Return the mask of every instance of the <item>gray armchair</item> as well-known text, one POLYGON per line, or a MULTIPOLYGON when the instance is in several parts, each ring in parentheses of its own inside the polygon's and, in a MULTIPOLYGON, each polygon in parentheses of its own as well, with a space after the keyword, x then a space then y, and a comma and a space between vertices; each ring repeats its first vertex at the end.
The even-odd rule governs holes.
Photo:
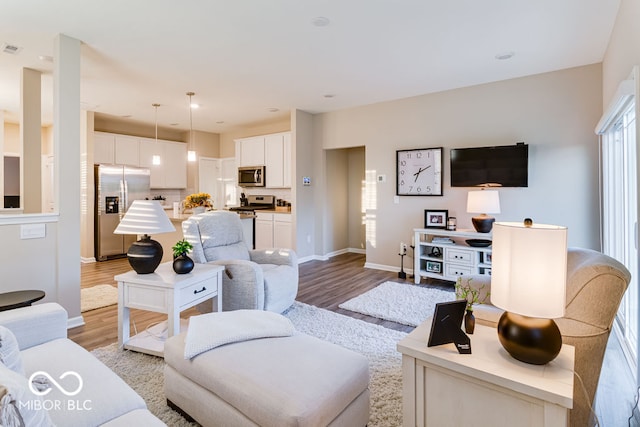
MULTIPOLYGON (((574 380, 574 406, 570 413, 570 426, 592 426, 594 422, 589 407, 593 405, 607 343, 621 299, 627 288, 631 278, 629 271, 618 261, 606 255, 589 249, 568 248, 567 260, 566 304, 564 317, 555 320, 561 332, 563 343, 575 346, 575 371, 583 381, 588 397, 586 399, 578 380, 574 380)), ((490 304, 480 304, 473 310, 478 323, 495 327, 503 311, 490 304)), ((480 301, 490 292, 491 276, 464 276, 472 279, 470 285, 481 290, 480 301)))
POLYGON ((298 290, 298 265, 296 253, 290 249, 249 250, 244 240, 242 225, 238 215, 228 211, 212 211, 190 217, 182 223, 184 238, 194 246, 191 256, 196 263, 211 263, 225 266, 223 277, 223 311, 243 309, 257 309, 281 313, 293 304, 298 290))

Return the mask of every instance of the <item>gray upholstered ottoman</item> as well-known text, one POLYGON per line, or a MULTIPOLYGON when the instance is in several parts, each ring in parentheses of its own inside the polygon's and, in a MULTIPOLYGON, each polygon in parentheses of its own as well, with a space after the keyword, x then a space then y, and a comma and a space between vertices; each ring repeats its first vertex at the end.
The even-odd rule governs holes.
POLYGON ((256 339, 222 346, 201 354, 190 360, 184 360, 184 345, 185 333, 167 339, 165 346, 165 394, 169 404, 183 411, 204 426, 271 426, 275 427, 294 426, 366 426, 369 418, 369 379, 368 360, 361 355, 341 347, 304 334, 298 334, 288 337, 256 339))

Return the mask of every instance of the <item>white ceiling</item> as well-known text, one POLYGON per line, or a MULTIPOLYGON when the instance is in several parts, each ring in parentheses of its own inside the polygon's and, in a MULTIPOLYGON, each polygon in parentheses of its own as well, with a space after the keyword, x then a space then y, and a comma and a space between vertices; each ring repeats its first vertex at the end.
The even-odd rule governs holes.
POLYGON ((199 0, 2 0, 0 12, 0 42, 22 47, 16 56, 0 52, 0 107, 9 121, 18 121, 21 67, 43 70, 43 122, 52 122, 52 63, 40 60, 39 55, 52 56, 55 35, 61 33, 83 41, 81 99, 83 109, 153 124, 155 119, 152 103, 160 103, 158 125, 189 130, 188 91, 196 92, 193 100, 202 106, 193 112, 193 129, 221 133, 240 126, 284 117, 294 108, 314 113, 335 110, 600 62, 602 61, 621 0, 199 0), (510 60, 496 60, 496 54, 515 52, 510 60), (313 24, 320 17, 328 18, 328 26, 313 24))

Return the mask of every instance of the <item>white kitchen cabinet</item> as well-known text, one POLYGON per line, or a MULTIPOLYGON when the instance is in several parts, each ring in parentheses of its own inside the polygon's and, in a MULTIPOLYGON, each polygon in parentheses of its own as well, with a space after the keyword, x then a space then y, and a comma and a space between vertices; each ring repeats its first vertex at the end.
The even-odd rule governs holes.
POLYGON ((143 139, 139 141, 139 146, 140 166, 150 170, 150 188, 164 188, 164 167, 163 163, 164 151, 164 145, 151 139, 143 139), (160 160, 160 164, 154 164, 153 161, 154 156, 158 156, 160 160))
POLYGON ((157 142, 153 139, 140 139, 140 167, 150 168, 150 182, 151 188, 158 189, 169 188, 173 189, 186 188, 187 180, 187 145, 183 143, 159 140, 157 142), (160 160, 160 164, 153 164, 153 156, 157 156, 160 160))
POLYGON ((283 138, 282 134, 265 135, 265 186, 269 188, 276 188, 283 187, 284 174, 283 173, 283 138))
POLYGON ((292 149, 291 134, 292 133, 288 132, 283 135, 283 187, 287 188, 291 188, 292 184, 292 149))
POLYGON ((94 132, 94 164, 113 164, 115 159, 115 135, 113 134, 98 132, 94 132))
POLYGON ((273 237, 274 247, 279 248, 292 248, 292 218, 291 214, 281 214, 277 213, 272 215, 274 216, 273 223, 273 237))
POLYGON ((260 166, 265 165, 265 136, 258 136, 254 137, 246 138, 237 141, 240 149, 239 164, 240 167, 245 166, 260 166))
POLYGON ((292 223, 291 214, 287 213, 278 213, 256 212, 255 227, 255 243, 256 249, 281 248, 292 248, 292 223))
POLYGON ((273 232, 273 213, 256 212, 255 225, 255 249, 266 249, 274 247, 273 232))
POLYGON ((115 135, 115 163, 121 165, 136 166, 136 167, 140 165, 139 158, 139 138, 125 135, 115 135))
POLYGON ((164 172, 165 178, 165 188, 187 188, 187 144, 175 142, 164 142, 165 146, 164 172))
POLYGON ((249 166, 265 166, 265 188, 290 188, 292 180, 291 165, 291 132, 278 133, 235 140, 236 144, 236 160, 238 167, 249 166))

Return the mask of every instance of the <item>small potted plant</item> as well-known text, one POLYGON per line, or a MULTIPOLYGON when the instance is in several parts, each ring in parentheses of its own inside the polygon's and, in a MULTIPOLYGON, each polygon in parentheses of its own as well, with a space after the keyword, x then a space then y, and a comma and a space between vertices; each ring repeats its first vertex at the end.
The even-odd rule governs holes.
POLYGON ((458 277, 455 286, 455 292, 456 298, 466 300, 467 303, 464 321, 465 325, 465 331, 470 334, 473 334, 475 327, 475 317, 473 314, 473 304, 481 304, 485 302, 490 295, 488 291, 485 296, 480 300, 481 291, 485 288, 484 284, 477 289, 471 286, 471 278, 458 277))
POLYGON ((173 266, 174 271, 178 274, 184 274, 188 273, 193 270, 194 266, 193 260, 189 257, 188 257, 187 253, 193 249, 192 244, 184 239, 182 239, 175 244, 172 248, 174 257, 173 266))

